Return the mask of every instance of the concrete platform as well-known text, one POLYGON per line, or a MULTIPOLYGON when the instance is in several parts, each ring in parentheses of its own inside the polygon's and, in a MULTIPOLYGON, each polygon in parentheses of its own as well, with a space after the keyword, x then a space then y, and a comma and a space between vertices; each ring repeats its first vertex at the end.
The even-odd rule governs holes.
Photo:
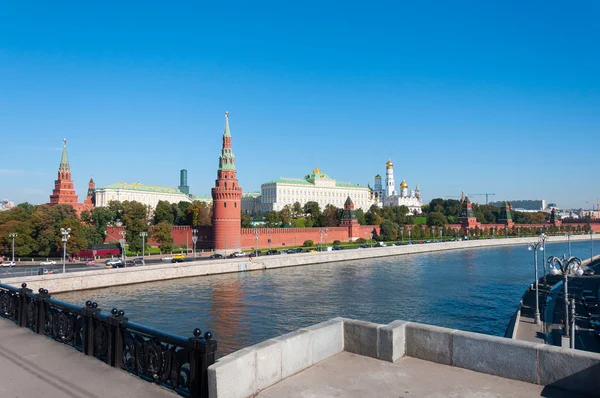
POLYGON ((0 319, 0 397, 43 397, 48 398, 81 397, 92 398, 125 397, 172 398, 177 396, 173 392, 133 376, 122 370, 111 367, 96 359, 85 355, 75 350, 41 335, 36 334, 25 328, 21 328, 7 319, 0 319))
POLYGON ((319 363, 262 391, 256 396, 262 398, 299 397, 322 398, 329 397, 391 397, 398 398, 421 397, 486 397, 566 397, 575 398, 585 396, 557 389, 503 378, 409 357, 404 357, 394 363, 387 362, 346 352, 342 352, 319 363))

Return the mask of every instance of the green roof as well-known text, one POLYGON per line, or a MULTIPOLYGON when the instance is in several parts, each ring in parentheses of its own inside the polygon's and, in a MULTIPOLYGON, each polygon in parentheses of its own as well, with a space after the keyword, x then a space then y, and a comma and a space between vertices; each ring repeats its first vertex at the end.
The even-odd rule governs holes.
POLYGON ((66 143, 66 139, 64 139, 63 142, 64 143, 61 158, 60 167, 59 167, 61 171, 67 171, 69 168, 69 163, 67 154, 66 143))
POLYGON ((275 180, 265 183, 266 184, 281 183, 285 184, 302 185, 314 185, 314 184, 304 179, 286 178, 280 178, 276 180, 275 180))
POLYGON ((365 186, 358 184, 353 184, 349 182, 340 182, 336 181, 336 187, 340 187, 357 188, 365 188, 365 186))
POLYGON ((261 195, 261 193, 259 192, 247 192, 249 193, 244 193, 242 194, 242 198, 249 198, 247 197, 255 198, 261 195))
POLYGON ((186 194, 175 188, 166 187, 162 186, 156 186, 148 185, 137 183, 127 183, 117 182, 98 189, 118 189, 135 191, 154 192, 166 193, 179 194, 187 196, 186 194))

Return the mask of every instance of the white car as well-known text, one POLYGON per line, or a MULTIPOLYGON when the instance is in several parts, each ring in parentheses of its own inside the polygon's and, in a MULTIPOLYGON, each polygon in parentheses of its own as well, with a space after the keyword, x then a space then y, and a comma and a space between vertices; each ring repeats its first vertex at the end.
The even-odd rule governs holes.
POLYGON ((167 256, 162 258, 161 257, 161 261, 171 262, 173 259, 173 257, 171 256, 167 256))
POLYGON ((41 260, 40 265, 44 266, 51 265, 55 265, 56 263, 55 261, 51 260, 45 260, 47 261, 42 261, 41 260))
POLYGON ((0 266, 5 267, 13 267, 17 264, 15 262, 11 261, 6 261, 0 264, 2 265, 0 266))
POLYGON ((245 253, 243 252, 235 252, 231 254, 230 257, 244 257, 245 255, 245 253))

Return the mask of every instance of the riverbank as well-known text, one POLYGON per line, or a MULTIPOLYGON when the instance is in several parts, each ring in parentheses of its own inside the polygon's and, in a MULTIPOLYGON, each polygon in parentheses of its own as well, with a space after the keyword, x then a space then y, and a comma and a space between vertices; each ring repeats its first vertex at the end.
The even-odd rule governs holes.
MULTIPOLYGON (((1 282, 20 287, 22 283, 27 283, 28 287, 37 291, 40 287, 47 289, 52 293, 58 293, 166 280, 219 274, 252 271, 335 262, 366 259, 451 250, 471 249, 504 246, 523 245, 537 241, 537 237, 531 238, 516 238, 445 242, 363 249, 267 256, 252 259, 246 257, 234 259, 193 261, 188 263, 162 264, 148 266, 117 269, 105 269, 93 271, 25 277, 5 278, 1 282)), ((549 237, 547 243, 565 242, 567 237, 549 237)), ((589 236, 572 236, 570 241, 582 241, 589 240, 589 236)), ((600 238, 594 235, 595 241, 600 238)))

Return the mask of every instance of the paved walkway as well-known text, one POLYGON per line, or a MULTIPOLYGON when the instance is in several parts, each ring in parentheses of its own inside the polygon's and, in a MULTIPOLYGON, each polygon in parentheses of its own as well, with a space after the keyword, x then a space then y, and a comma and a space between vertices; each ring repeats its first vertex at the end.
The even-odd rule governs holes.
POLYGON ((28 329, 19 327, 9 320, 0 319, 0 397, 37 397, 54 398, 75 397, 98 398, 121 397, 159 397, 172 398, 176 396, 173 392, 135 377, 122 370, 111 367, 96 359, 85 355, 64 345, 32 332, 28 329))
POLYGON ((389 397, 400 398, 423 397, 464 397, 468 398, 517 397, 534 397, 532 396, 578 398, 583 396, 575 393, 528 383, 517 381, 408 357, 404 357, 395 363, 391 363, 349 353, 342 352, 262 391, 256 396, 261 398, 300 397, 320 398, 331 397, 389 397))

